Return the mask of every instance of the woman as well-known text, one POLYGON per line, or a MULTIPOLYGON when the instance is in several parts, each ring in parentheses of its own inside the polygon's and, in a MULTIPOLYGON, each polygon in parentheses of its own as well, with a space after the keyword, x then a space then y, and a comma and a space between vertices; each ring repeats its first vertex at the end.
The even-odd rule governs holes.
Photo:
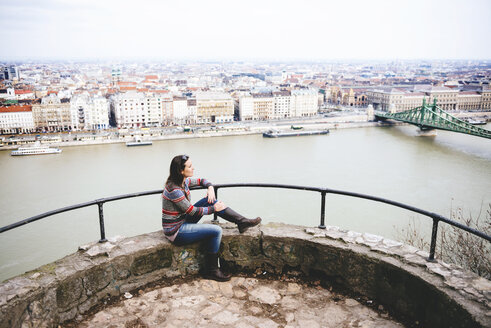
POLYGON ((222 202, 216 200, 214 189, 211 183, 205 179, 193 178, 194 168, 192 162, 187 155, 179 155, 172 159, 170 167, 170 174, 166 182, 163 193, 162 224, 165 236, 176 245, 184 245, 200 241, 204 242, 206 248, 204 278, 220 281, 230 281, 230 275, 223 274, 218 266, 218 254, 222 233, 222 228, 214 224, 196 224, 202 216, 215 213, 226 220, 237 224, 240 233, 245 232, 247 228, 258 225, 261 221, 260 217, 253 219, 248 219, 237 213, 228 207, 222 202), (207 188, 207 196, 191 206, 190 187, 199 185, 207 188))

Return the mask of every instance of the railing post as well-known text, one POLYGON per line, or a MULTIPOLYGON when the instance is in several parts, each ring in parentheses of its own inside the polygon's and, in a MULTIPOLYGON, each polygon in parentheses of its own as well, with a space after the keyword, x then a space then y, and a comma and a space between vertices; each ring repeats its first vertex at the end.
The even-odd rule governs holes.
POLYGON ((321 229, 326 229, 325 222, 325 205, 326 191, 322 191, 321 194, 321 216, 320 225, 317 227, 321 229))
POLYGON ((101 238, 99 241, 100 243, 108 241, 107 240, 105 237, 104 217, 103 210, 103 202, 98 202, 99 216, 100 230, 101 238))
POLYGON ((435 254, 436 244, 438 225, 439 221, 438 219, 433 217, 433 224, 430 249, 428 260, 428 261, 433 262, 436 260, 434 258, 435 254))
MULTIPOLYGON (((213 223, 217 223, 218 221, 218 217, 216 212, 214 212, 213 221, 213 223)), ((213 186, 215 193, 216 198, 218 201, 218 188, 214 186, 213 186)))

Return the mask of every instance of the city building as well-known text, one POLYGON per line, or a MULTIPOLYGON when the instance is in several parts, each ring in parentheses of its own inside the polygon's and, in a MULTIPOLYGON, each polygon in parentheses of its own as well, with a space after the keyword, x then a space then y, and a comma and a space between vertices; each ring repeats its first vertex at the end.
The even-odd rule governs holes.
POLYGON ((172 125, 174 120, 173 113, 173 98, 171 94, 165 93, 166 94, 161 94, 157 97, 161 103, 161 125, 168 126, 168 125, 172 125))
POLYGON ((117 85, 120 81, 121 83, 122 71, 120 67, 113 67, 111 71, 111 82, 113 85, 117 85))
POLYGON ((424 85, 422 86, 416 86, 409 88, 379 88, 366 91, 370 102, 369 103, 373 105, 375 110, 387 111, 392 110, 398 112, 412 109, 421 106, 424 98, 429 102, 433 102, 435 98, 439 107, 444 110, 449 112, 458 110, 469 111, 489 110, 491 107, 491 90, 482 88, 477 91, 460 91, 454 88, 429 86, 424 85))
POLYGON ((17 89, 14 91, 15 95, 15 99, 18 100, 29 100, 27 99, 33 100, 37 97, 35 97, 35 92, 31 90, 17 89))
POLYGON ((196 124, 197 118, 197 114, 196 99, 192 98, 188 98, 187 101, 187 107, 189 115, 189 123, 192 124, 196 124))
POLYGON ((96 96, 90 100, 92 100, 89 107, 91 111, 88 122, 89 126, 92 130, 105 129, 109 128, 109 118, 110 104, 109 100, 104 97, 100 96, 96 96))
POLYGON ((16 100, 16 98, 15 89, 12 87, 7 87, 9 88, 2 89, 0 93, 0 99, 5 100, 16 100))
POLYGON ((124 128, 135 128, 156 126, 160 126, 162 123, 162 112, 163 99, 159 96, 151 95, 147 95, 143 93, 133 91, 129 91, 125 93, 119 93, 111 97, 111 111, 114 116, 117 127, 124 128))
POLYGON ((318 111, 318 93, 314 90, 306 89, 288 91, 286 90, 281 91, 248 93, 242 94, 239 98, 239 116, 241 120, 259 120, 282 119, 292 117, 303 117, 316 115, 318 111))
POLYGON ((56 93, 52 93, 41 100, 41 104, 32 104, 32 113, 35 126, 38 131, 52 132, 67 131, 72 130, 72 124, 69 99, 60 99, 56 93))
POLYGON ((194 119, 189 116, 191 116, 188 109, 188 102, 186 97, 178 97, 174 96, 172 105, 173 111, 173 122, 176 124, 190 124, 193 120, 194 119))
POLYGON ((491 90, 488 86, 488 88, 482 88, 481 92, 480 90, 481 98, 481 107, 480 109, 484 111, 488 111, 491 110, 491 90))
POLYGON ((70 106, 72 126, 73 130, 92 130, 107 129, 109 126, 109 118, 110 102, 105 98, 100 96, 90 97, 87 95, 82 94, 71 97, 70 106))
POLYGON ((290 94, 287 90, 283 92, 262 92, 242 94, 239 98, 239 119, 245 121, 254 120, 259 121, 282 118, 290 116, 290 94))
POLYGON ((272 93, 273 95, 273 110, 270 118, 276 119, 280 119, 287 118, 291 116, 291 95, 290 91, 276 91, 272 93))
POLYGON ((76 95, 71 98, 70 103, 71 122, 73 130, 84 130, 86 126, 85 122, 89 113, 88 107, 89 99, 88 95, 76 95))
POLYGON ((3 79, 10 80, 18 80, 20 79, 20 75, 18 67, 14 66, 15 65, 11 65, 7 67, 4 67, 3 72, 3 79))
POLYGON ((233 122, 234 108, 234 102, 230 94, 219 92, 198 92, 196 95, 196 120, 198 124, 217 123, 233 122))
POLYGON ((318 93, 316 90, 308 89, 300 89, 296 90, 291 90, 291 117, 302 117, 313 116, 317 114, 318 110, 318 93))
POLYGON ((415 86, 413 90, 416 92, 424 92, 428 98, 432 102, 435 98, 437 101, 437 103, 440 108, 446 111, 454 111, 459 109, 458 106, 457 96, 460 91, 455 89, 446 87, 434 86, 420 85, 422 86, 415 86))
POLYGON ((254 120, 267 120, 272 119, 273 110, 274 106, 274 99, 271 93, 253 93, 252 96, 254 100, 253 103, 254 109, 253 116, 254 120))
POLYGON ((13 106, 0 107, 0 134, 7 134, 31 133, 35 131, 35 127, 33 118, 32 107, 31 105, 11 105, 13 106))
POLYGON ((390 88, 375 89, 367 91, 367 94, 369 99, 369 103, 373 105, 374 110, 387 111, 390 109, 397 112, 403 111, 403 108, 405 108, 404 100, 405 92, 403 89, 388 87, 390 88))
POLYGON ((254 99, 252 95, 248 93, 239 96, 239 120, 242 121, 250 121, 254 120, 254 99))
POLYGON ((458 93, 456 99, 457 105, 458 110, 471 111, 475 111, 480 109, 481 107, 481 103, 482 95, 475 91, 463 91, 458 93))
POLYGON ((328 88, 327 87, 326 92, 325 99, 327 103, 352 107, 368 107, 368 96, 365 88, 344 88, 340 86, 332 86, 328 88))
POLYGON ((428 100, 428 98, 426 94, 422 92, 407 92, 409 93, 405 93, 403 101, 399 104, 399 110, 402 111, 410 110, 418 107, 422 106, 423 102, 423 98, 428 100))
POLYGON ((88 130, 103 129, 108 126, 106 110, 109 105, 110 124, 128 127, 166 126, 176 124, 208 124, 231 122, 235 118, 245 121, 264 120, 276 120, 316 115, 320 106, 328 110, 327 102, 341 109, 365 107, 372 103, 377 110, 402 111, 421 106, 424 98, 430 104, 435 98, 440 107, 448 111, 491 111, 491 74, 486 61, 399 61, 394 62, 338 63, 266 63, 256 64, 244 62, 218 63, 192 63, 164 62, 120 64, 108 63, 25 63, 13 65, 6 63, 0 66, 0 105, 32 105, 32 113, 35 126, 44 131, 88 130), (47 101, 52 93, 58 96, 59 103, 55 100, 47 101), (71 99, 67 116, 67 99, 71 99))

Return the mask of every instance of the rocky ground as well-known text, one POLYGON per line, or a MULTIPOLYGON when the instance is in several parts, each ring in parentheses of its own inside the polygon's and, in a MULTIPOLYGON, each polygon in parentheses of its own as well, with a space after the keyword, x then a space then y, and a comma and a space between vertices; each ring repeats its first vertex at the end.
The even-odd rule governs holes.
POLYGON ((197 279, 166 287, 158 286, 149 292, 141 290, 133 295, 127 292, 121 301, 106 307, 80 322, 72 325, 82 328, 97 327, 125 328, 140 327, 231 327, 246 328, 259 327, 263 328, 296 327, 363 327, 394 328, 403 326, 392 319, 381 306, 375 310, 354 299, 345 297, 314 284, 240 277, 234 277, 230 282, 216 282, 211 280, 197 279))

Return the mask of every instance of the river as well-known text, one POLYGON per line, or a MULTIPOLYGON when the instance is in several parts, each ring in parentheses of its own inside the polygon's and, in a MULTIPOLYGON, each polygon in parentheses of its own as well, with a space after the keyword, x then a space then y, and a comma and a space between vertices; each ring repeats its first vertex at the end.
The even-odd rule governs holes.
MULTIPOLYGON (((484 216, 491 199, 491 140, 439 130, 437 137, 418 137, 416 126, 395 126, 334 130, 327 136, 317 136, 271 139, 256 135, 158 141, 147 147, 127 147, 123 144, 65 147, 60 155, 10 157, 10 151, 0 151, 0 225, 3 226, 47 211, 100 198, 134 192, 161 189, 168 174, 169 162, 174 155, 185 153, 190 156, 196 169, 195 176, 204 177, 215 183, 273 183, 325 187, 374 195, 405 203, 449 217, 452 209, 462 208, 465 214, 484 216)), ((52 261, 77 250, 78 246, 99 239, 98 208, 94 206, 47 218, 1 234, 0 281, 52 261)), ((320 194, 313 192, 271 189, 242 188, 220 190, 220 199, 246 216, 261 216, 264 222, 282 222, 307 226, 318 226, 320 216, 320 194)), ((328 194, 326 205, 326 224, 356 231, 373 233, 397 240, 402 230, 414 219, 426 237, 430 234, 430 222, 415 214, 401 209, 364 200, 328 194)), ((104 207, 107 237, 119 235, 132 236, 160 229, 161 201, 157 195, 108 203, 104 207)), ((196 202, 205 191, 192 191, 192 198, 196 202)), ((484 128, 491 129, 490 123, 484 128)))

